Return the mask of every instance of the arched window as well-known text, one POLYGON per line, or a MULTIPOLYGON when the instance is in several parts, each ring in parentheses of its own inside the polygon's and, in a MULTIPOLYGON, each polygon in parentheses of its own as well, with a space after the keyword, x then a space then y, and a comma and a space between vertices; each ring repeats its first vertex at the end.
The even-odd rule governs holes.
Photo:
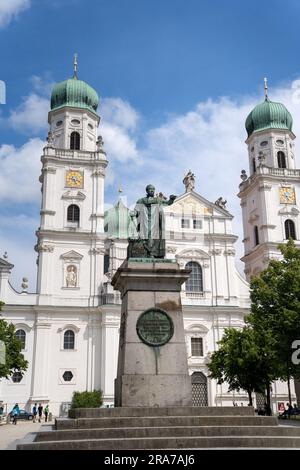
POLYGON ((257 172, 256 171, 256 163, 255 158, 252 159, 252 163, 253 173, 257 172))
POLYGON ((75 345, 75 333, 71 330, 67 330, 64 334, 64 349, 68 349, 69 350, 74 349, 75 345))
POLYGON ((287 239, 291 238, 294 240, 296 240, 296 236, 295 223, 291 220, 289 219, 285 221, 285 238, 287 239))
POLYGON ((75 222, 79 223, 80 217, 80 210, 78 206, 74 204, 73 204, 69 206, 67 212, 67 221, 70 222, 75 222))
POLYGON ((284 152, 280 151, 277 154, 278 168, 286 168, 286 158, 284 152))
POLYGON ((22 344, 22 349, 25 349, 26 339, 26 332, 22 329, 18 329, 15 334, 16 336, 22 344))
POLYGON ((254 226, 254 239, 255 245, 256 247, 259 243, 259 238, 258 227, 256 226, 254 226))
POLYGON ((72 132, 70 138, 70 149, 77 150, 81 149, 80 148, 80 134, 77 132, 72 132))
POLYGON ((203 292, 203 282, 202 269, 200 265, 198 263, 194 262, 189 262, 186 264, 186 268, 191 269, 192 269, 189 278, 186 283, 186 292, 203 292))

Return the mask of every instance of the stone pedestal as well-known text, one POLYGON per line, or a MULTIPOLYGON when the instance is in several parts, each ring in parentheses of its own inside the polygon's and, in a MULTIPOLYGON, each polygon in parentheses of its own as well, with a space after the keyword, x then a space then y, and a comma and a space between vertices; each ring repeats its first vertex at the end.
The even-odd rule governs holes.
MULTIPOLYGON (((180 294, 181 286, 189 277, 190 270, 181 269, 177 263, 169 260, 159 260, 155 259, 137 260, 128 258, 121 266, 113 277, 112 284, 116 290, 120 290, 122 301, 120 335, 117 377, 115 381, 115 406, 132 407, 146 406, 150 407, 177 406, 191 406, 191 379, 188 373, 187 356, 180 294), (141 314, 150 309, 158 310, 170 323, 172 327, 171 337, 164 345, 156 346, 146 344, 141 336, 139 325, 141 314)), ((152 320, 142 324, 153 334, 161 328, 165 328, 165 324, 157 324, 152 320)))

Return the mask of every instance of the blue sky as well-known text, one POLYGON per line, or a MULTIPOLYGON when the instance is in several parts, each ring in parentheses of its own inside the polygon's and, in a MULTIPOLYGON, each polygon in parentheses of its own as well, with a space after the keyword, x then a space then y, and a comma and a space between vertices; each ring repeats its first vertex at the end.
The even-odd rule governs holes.
POLYGON ((0 106, 0 257, 6 249, 15 266, 13 279, 17 288, 23 275, 30 277, 30 289, 34 291, 35 273, 34 233, 39 224, 40 187, 37 180, 40 172, 40 151, 47 132, 47 113, 50 93, 52 85, 72 75, 72 55, 77 51, 79 63, 78 76, 93 86, 101 96, 99 112, 102 117, 102 131, 110 164, 106 188, 106 202, 113 202, 117 197, 117 187, 121 183, 130 204, 138 197, 149 179, 167 194, 183 192, 182 177, 190 166, 197 176, 196 191, 212 201, 222 195, 229 201, 228 207, 235 217, 235 232, 242 238, 240 205, 237 198, 240 170, 248 167, 244 125, 245 118, 253 106, 263 99, 263 76, 269 76, 270 98, 283 101, 293 114, 295 133, 300 123, 299 100, 295 100, 291 84, 300 78, 299 37, 300 5, 296 0, 253 0, 248 3, 234 0, 0 0, 0 79, 7 83, 7 103, 0 106), (140 182, 132 188, 132 177, 140 182))

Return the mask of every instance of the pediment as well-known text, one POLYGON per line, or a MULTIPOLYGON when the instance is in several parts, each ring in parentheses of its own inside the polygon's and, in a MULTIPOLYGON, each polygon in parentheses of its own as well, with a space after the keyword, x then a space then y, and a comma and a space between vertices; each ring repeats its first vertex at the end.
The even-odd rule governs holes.
POLYGON ((70 251, 61 255, 60 258, 62 259, 71 261, 72 260, 81 260, 83 257, 84 256, 80 254, 73 250, 70 251))
POLYGON ((86 198, 85 194, 84 194, 80 191, 75 192, 74 190, 68 190, 70 191, 66 191, 62 196, 62 199, 73 200, 83 200, 86 198))
POLYGON ((176 255, 176 258, 199 259, 210 259, 210 257, 207 253, 202 250, 198 249, 185 249, 187 250, 183 250, 176 255))
POLYGON ((166 212, 171 213, 178 215, 193 216, 219 216, 224 217, 224 216, 232 218, 232 215, 225 209, 207 200, 203 197, 193 191, 180 195, 172 205, 166 208, 166 212))
POLYGON ((287 207, 287 206, 279 210, 278 214, 281 215, 286 215, 284 216, 292 215, 297 216, 299 214, 299 210, 295 207, 287 207))
POLYGON ((4 259, 0 258, 0 268, 4 268, 11 269, 15 266, 14 265, 8 262, 4 259))

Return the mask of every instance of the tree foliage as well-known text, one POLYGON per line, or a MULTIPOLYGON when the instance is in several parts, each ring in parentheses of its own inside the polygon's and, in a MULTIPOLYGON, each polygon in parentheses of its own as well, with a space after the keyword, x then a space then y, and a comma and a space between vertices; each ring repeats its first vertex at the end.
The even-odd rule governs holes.
MULTIPOLYGON (((0 378, 4 377, 8 378, 15 372, 21 372, 22 374, 26 371, 28 367, 28 363, 21 352, 22 348, 22 344, 20 340, 16 337, 15 332, 15 328, 13 324, 9 324, 2 318, 0 318, 0 340, 4 342, 5 346, 5 362, 0 364, 0 378)), ((3 304, 4 303, 0 302, 0 311, 3 304)))
POLYGON ((289 399, 291 403, 290 378, 300 378, 300 366, 292 362, 292 343, 300 338, 300 250, 296 248, 294 241, 290 239, 287 244, 278 245, 284 259, 272 260, 267 268, 257 277, 252 277, 250 285, 251 313, 245 318, 246 326, 239 331, 232 328, 226 329, 223 337, 219 343, 219 350, 213 353, 209 367, 211 373, 211 377, 217 379, 219 384, 225 382, 229 383, 229 390, 247 390, 250 399, 252 391, 266 393, 266 403, 270 414, 271 411, 271 383, 278 379, 288 382, 289 399))
POLYGON ((251 313, 246 320, 258 333, 259 337, 262 343, 266 336, 272 337, 274 352, 276 359, 276 372, 277 378, 288 382, 289 390, 289 401, 291 401, 290 384, 291 377, 300 378, 300 366, 292 362, 292 351, 291 347, 294 340, 300 339, 300 250, 296 248, 294 241, 290 239, 286 244, 278 245, 284 258, 281 260, 272 260, 267 269, 262 272, 259 276, 252 279, 250 286, 251 308, 251 313))
POLYGON ((223 337, 218 343, 219 349, 212 354, 209 366, 210 373, 210 377, 215 378, 219 384, 227 382, 229 386, 229 391, 234 391, 245 390, 248 394, 250 404, 252 405, 252 392, 263 392, 267 382, 273 379, 272 371, 273 359, 271 350, 268 350, 268 355, 266 348, 262 350, 257 340, 256 333, 251 327, 245 327, 240 330, 233 328, 226 328, 223 337))

